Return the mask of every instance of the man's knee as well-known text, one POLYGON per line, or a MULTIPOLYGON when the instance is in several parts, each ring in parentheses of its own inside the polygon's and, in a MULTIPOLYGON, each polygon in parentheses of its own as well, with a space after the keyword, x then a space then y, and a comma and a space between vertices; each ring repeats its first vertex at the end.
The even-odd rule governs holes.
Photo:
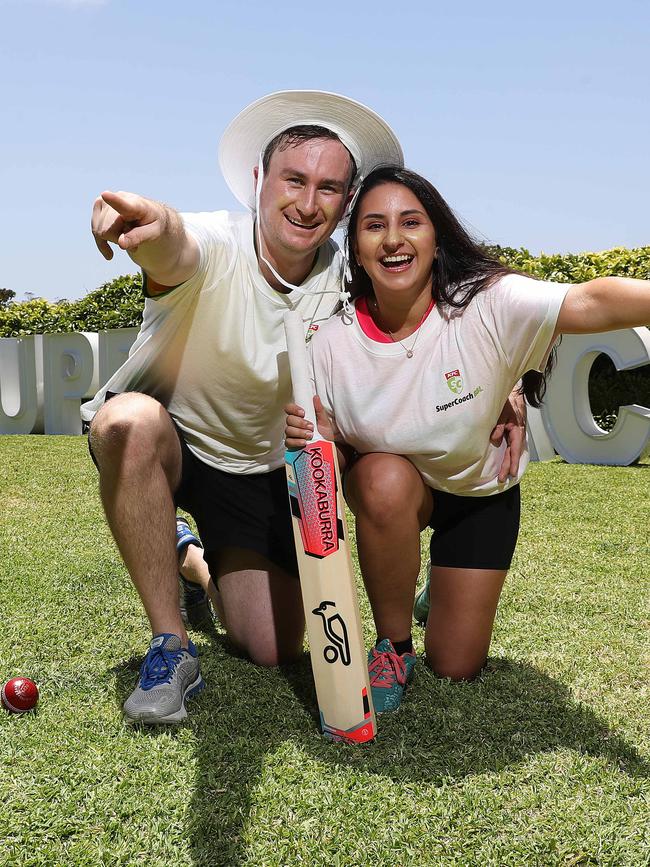
POLYGON ((269 668, 294 663, 298 661, 302 655, 302 643, 301 646, 292 648, 280 648, 276 646, 252 646, 248 648, 247 655, 254 664, 264 668, 269 668))
POLYGON ((100 465, 104 461, 134 450, 143 453, 149 450, 152 454, 159 449, 163 440, 174 433, 170 417, 167 412, 158 401, 146 395, 137 393, 127 393, 117 395, 106 402, 95 415, 90 428, 90 443, 92 451, 100 465))
POLYGON ((248 659, 254 664, 263 668, 271 668, 296 662, 301 658, 303 651, 303 635, 297 636, 289 645, 285 638, 284 642, 279 642, 275 636, 265 636, 258 634, 234 634, 233 630, 226 628, 227 636, 236 653, 248 659))

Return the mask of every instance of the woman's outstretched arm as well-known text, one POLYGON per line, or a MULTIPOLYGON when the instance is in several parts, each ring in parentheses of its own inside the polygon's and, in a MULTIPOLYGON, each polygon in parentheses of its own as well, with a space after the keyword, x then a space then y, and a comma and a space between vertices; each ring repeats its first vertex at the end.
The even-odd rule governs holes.
POLYGON ((568 291, 561 308, 557 323, 555 336, 564 333, 595 333, 650 324, 650 281, 618 277, 602 277, 583 283, 573 285, 568 291))

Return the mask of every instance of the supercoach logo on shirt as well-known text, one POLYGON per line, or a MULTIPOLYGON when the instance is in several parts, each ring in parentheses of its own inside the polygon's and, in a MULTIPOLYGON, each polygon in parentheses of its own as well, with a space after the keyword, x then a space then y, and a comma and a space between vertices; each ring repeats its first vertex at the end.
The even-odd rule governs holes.
POLYGON ((459 370, 454 370, 444 374, 449 388, 454 394, 458 394, 462 393, 463 387, 463 381, 459 370))
MULTIPOLYGON (((478 397, 483 390, 482 386, 478 386, 462 397, 458 397, 447 403, 440 405, 436 405, 436 412, 442 412, 458 405, 474 399, 474 398, 478 397)), ((449 376, 449 374, 445 374, 445 376, 449 376)))

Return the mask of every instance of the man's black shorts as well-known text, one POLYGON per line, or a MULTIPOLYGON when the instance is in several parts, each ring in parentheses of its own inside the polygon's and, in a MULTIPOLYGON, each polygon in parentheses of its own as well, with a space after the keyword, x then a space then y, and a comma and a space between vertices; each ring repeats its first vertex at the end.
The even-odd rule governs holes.
MULTIPOLYGON (((223 472, 203 462, 190 451, 178 428, 174 425, 178 434, 182 455, 182 473, 180 483, 174 497, 175 506, 187 512, 194 518, 208 562, 223 547, 235 547, 255 551, 286 571, 297 576, 298 572, 284 466, 267 473, 243 475, 223 472)), ((89 439, 89 447, 92 460, 97 464, 89 439)))
POLYGON ((434 507, 429 525, 434 530, 430 544, 431 564, 437 566, 460 568, 506 570, 510 567, 518 536, 520 520, 520 489, 518 484, 503 492, 483 497, 466 497, 433 490, 434 507))
POLYGON ((284 467, 265 473, 244 475, 227 473, 206 464, 195 456, 179 434, 183 457, 181 482, 175 496, 176 506, 190 513, 196 522, 201 541, 206 551, 206 559, 225 547, 236 547, 255 551, 291 574, 297 575, 298 571, 284 467))

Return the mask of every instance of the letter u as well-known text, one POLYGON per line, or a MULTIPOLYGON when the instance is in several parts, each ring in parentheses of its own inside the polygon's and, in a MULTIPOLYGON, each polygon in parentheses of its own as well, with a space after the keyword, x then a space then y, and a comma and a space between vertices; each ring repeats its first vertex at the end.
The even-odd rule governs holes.
POLYGON ((0 338, 0 434, 30 434, 35 431, 39 412, 35 357, 35 341, 33 336, 18 338, 0 338))

